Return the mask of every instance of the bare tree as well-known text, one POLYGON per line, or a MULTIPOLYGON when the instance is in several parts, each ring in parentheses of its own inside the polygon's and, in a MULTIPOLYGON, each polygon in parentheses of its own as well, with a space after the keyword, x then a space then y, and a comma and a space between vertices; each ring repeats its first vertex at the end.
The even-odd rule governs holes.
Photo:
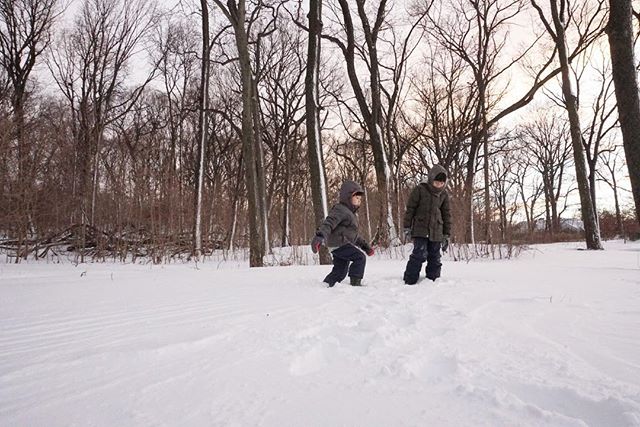
MULTIPOLYGON (((150 207, 156 205, 158 197, 153 189, 152 177, 160 176, 162 168, 162 156, 153 156, 152 152, 156 149, 154 138, 165 125, 164 121, 157 112, 158 101, 157 96, 150 92, 144 92, 131 106, 126 106, 128 114, 118 114, 110 126, 114 136, 108 139, 106 137, 98 156, 99 161, 103 162, 108 161, 108 151, 111 145, 119 144, 124 154, 129 167, 129 182, 125 187, 129 187, 133 202, 130 219, 141 227, 145 225, 152 236, 157 235, 154 225, 157 221, 146 222, 150 207)), ((111 222, 103 217, 100 221, 95 221, 103 224, 111 222)))
MULTIPOLYGON (((476 87, 469 73, 469 68, 463 60, 451 51, 435 43, 429 43, 424 60, 419 63, 419 67, 412 79, 412 92, 414 99, 411 110, 403 111, 403 120, 408 128, 404 136, 413 142, 409 143, 408 155, 403 167, 417 169, 413 176, 420 176, 419 171, 425 172, 435 163, 443 164, 449 171, 450 175, 448 187, 452 194, 452 201, 456 212, 466 212, 466 205, 461 205, 468 190, 465 188, 467 160, 469 152, 470 139, 468 135, 472 134, 478 99, 476 87)), ((468 224, 467 215, 453 215, 453 230, 455 241, 464 241, 468 224)))
POLYGON ((578 6, 579 10, 574 8, 569 0, 549 0, 551 12, 551 20, 549 20, 542 9, 534 0, 530 1, 537 11, 541 20, 552 39, 558 51, 562 80, 562 90, 565 104, 569 119, 570 128, 577 182, 580 196, 582 219, 584 224, 587 249, 602 249, 599 230, 594 205, 591 199, 591 194, 585 161, 584 147, 582 143, 582 132, 578 110, 577 98, 571 81, 570 56, 567 43, 567 29, 570 22, 575 19, 583 17, 591 22, 596 22, 594 37, 601 33, 602 23, 604 16, 604 8, 603 1, 596 2, 594 10, 590 9, 588 2, 578 6))
POLYGON ((538 176, 533 176, 529 171, 535 167, 535 160, 530 156, 528 151, 522 145, 515 150, 516 156, 516 160, 515 165, 512 165, 511 176, 518 189, 518 195, 521 201, 527 225, 527 230, 530 236, 533 232, 538 214, 535 213, 538 200, 544 192, 544 185, 540 180, 538 176))
POLYGON ((277 12, 274 7, 260 2, 252 11, 248 11, 246 0, 233 1, 229 0, 225 6, 221 0, 213 0, 231 25, 233 30, 241 80, 243 106, 242 111, 242 127, 243 157, 246 173, 245 183, 248 193, 250 244, 250 266, 262 266, 266 248, 268 244, 268 223, 267 219, 262 140, 261 140, 258 85, 255 77, 256 71, 260 69, 260 60, 259 39, 275 29, 275 19, 277 12), (260 13, 267 9, 272 12, 271 18, 261 29, 255 30, 254 25, 259 25, 260 13), (250 45, 250 37, 252 29, 258 32, 256 46, 254 50, 254 65, 252 65, 250 45))
POLYGON ((635 205, 636 219, 640 224, 640 98, 638 94, 636 63, 634 56, 634 37, 632 21, 632 0, 610 0, 609 19, 606 29, 608 36, 611 56, 613 77, 626 158, 635 205))
POLYGON ((263 128, 263 138, 270 155, 265 156, 271 177, 267 184, 267 209, 270 214, 277 202, 281 202, 282 214, 278 221, 282 230, 281 242, 283 246, 289 246, 291 238, 291 208, 292 194, 295 190, 294 176, 303 137, 302 127, 305 120, 305 84, 304 80, 305 72, 303 42, 300 31, 295 30, 291 23, 280 19, 277 30, 263 41, 263 71, 259 87, 263 128))
POLYGON ((8 161, 10 149, 9 148, 11 139, 12 127, 10 123, 11 119, 9 80, 8 76, 4 67, 0 67, 0 200, 4 201, 0 210, 0 217, 5 218, 3 221, 4 225, 0 232, 5 233, 9 233, 8 206, 12 203, 8 203, 8 196, 10 193, 8 186, 10 182, 9 177, 9 163, 8 161))
POLYGON ((373 14, 374 18, 373 23, 369 21, 369 14, 365 4, 365 0, 356 0, 356 7, 363 33, 366 48, 360 48, 356 41, 356 29, 352 14, 352 8, 347 0, 338 0, 342 20, 341 24, 346 42, 336 36, 323 34, 323 37, 333 42, 340 50, 344 57, 350 83, 364 124, 368 134, 373 153, 379 202, 378 207, 376 240, 383 245, 390 243, 397 243, 397 235, 394 222, 390 191, 390 166, 387 156, 387 151, 382 130, 382 108, 380 82, 380 61, 378 55, 378 46, 379 36, 388 11, 387 0, 379 0, 373 14), (370 105, 367 101, 357 69, 357 59, 359 53, 364 58, 369 74, 370 105))
POLYGON ((82 241, 78 244, 84 248, 86 224, 94 224, 96 208, 96 197, 99 179, 97 158, 103 142, 105 130, 109 124, 130 110, 155 74, 156 68, 152 69, 144 82, 131 91, 123 91, 127 72, 127 66, 148 34, 154 22, 155 6, 148 1, 130 2, 123 0, 86 0, 76 18, 73 30, 63 34, 60 44, 52 56, 49 66, 58 86, 67 100, 73 117, 73 132, 77 145, 77 159, 74 176, 74 195, 77 200, 77 211, 73 213, 72 222, 79 216, 83 227, 82 241))
MULTIPOLYGON (((602 157, 608 152, 614 150, 607 141, 614 137, 613 132, 618 127, 618 121, 615 115, 616 108, 614 88, 609 66, 605 59, 601 57, 603 63, 592 67, 597 75, 598 90, 591 104, 591 110, 582 139, 585 151, 589 185, 594 212, 597 218, 596 188, 597 174, 598 167, 602 157)), ((578 78, 577 85, 581 83, 578 78)), ((580 91, 577 98, 580 99, 580 91)))
MULTIPOLYGON (((485 91, 485 97, 478 93, 478 101, 473 127, 468 135, 470 141, 465 180, 465 217, 470 219, 467 223, 467 235, 472 241, 474 237, 470 231, 473 221, 471 215, 471 194, 474 190, 473 184, 479 150, 486 147, 488 131, 509 115, 529 104, 539 89, 561 72, 561 67, 552 67, 557 52, 557 48, 546 53, 543 61, 535 60, 535 66, 526 66, 531 75, 531 81, 524 93, 512 103, 499 109, 497 102, 507 88, 502 79, 514 65, 525 63, 530 53, 534 54, 534 48, 540 44, 541 36, 534 36, 532 42, 527 44, 516 57, 502 60, 500 53, 505 45, 509 34, 507 30, 510 20, 521 12, 524 6, 523 2, 515 0, 511 1, 483 0, 467 2, 452 0, 440 8, 434 8, 429 15, 430 19, 429 30, 438 42, 464 60, 471 69, 478 92, 485 91)), ((580 36, 573 50, 568 53, 568 59, 573 59, 587 48, 599 34, 598 20, 580 22, 580 36)), ((486 211, 490 206, 487 202, 487 188, 485 174, 485 217, 491 214, 486 211)), ((491 157, 485 154, 483 160, 491 157)))
POLYGON ((181 233, 185 228, 185 172, 186 168, 180 166, 184 164, 186 146, 190 144, 187 134, 188 119, 193 109, 192 105, 196 100, 195 82, 197 77, 197 62, 196 52, 198 43, 195 35, 196 31, 192 28, 187 21, 174 19, 158 27, 153 56, 153 61, 159 64, 159 71, 164 90, 166 106, 166 119, 168 134, 168 155, 166 161, 166 171, 167 177, 163 182, 163 193, 167 204, 169 229, 173 230, 177 227, 181 233))
MULTIPOLYGON (((30 160, 32 148, 25 126, 25 104, 28 93, 28 85, 31 74, 38 59, 49 44, 51 35, 51 27, 58 13, 57 6, 57 0, 0 0, 0 66, 5 70, 11 89, 11 105, 13 112, 13 132, 17 145, 17 175, 19 184, 19 207, 21 214, 18 229, 18 239, 24 242, 27 237, 31 208, 29 200, 33 184, 30 178, 32 165, 30 160)), ((22 256, 25 257, 28 252, 25 247, 22 256)), ((17 254, 16 263, 20 261, 21 255, 17 254)))
POLYGON ((536 120, 523 126, 520 131, 525 143, 524 151, 530 159, 535 159, 534 166, 542 178, 545 201, 546 225, 553 235, 560 230, 560 214, 558 204, 563 195, 563 185, 565 184, 566 168, 571 155, 571 142, 567 127, 566 122, 554 114, 547 112, 541 114, 536 120))
POLYGON ((616 218, 617 234, 620 236, 624 235, 623 221, 620 204, 620 192, 622 189, 619 181, 620 177, 623 172, 625 165, 624 159, 621 155, 618 150, 608 150, 602 154, 602 164, 605 168, 599 168, 597 172, 599 180, 606 183, 612 190, 614 198, 614 205, 616 218))
POLYGON ((396 207, 396 215, 398 229, 402 228, 401 222, 405 206, 402 200, 403 170, 402 166, 405 154, 409 150, 410 144, 409 139, 403 137, 401 128, 404 123, 402 109, 405 105, 409 94, 407 79, 410 60, 420 44, 425 32, 421 25, 429 10, 428 8, 410 17, 408 28, 403 35, 397 28, 402 26, 388 19, 387 26, 387 35, 383 33, 380 37, 381 44, 388 46, 388 53, 382 56, 380 62, 380 86, 382 101, 382 127, 392 181, 392 190, 396 207))
POLYGON ((477 102, 470 136, 469 155, 467 160, 466 189, 466 198, 470 202, 477 156, 481 147, 483 151, 484 169, 485 238, 487 242, 491 243, 490 217, 491 213, 489 175, 489 115, 502 95, 502 90, 496 87, 499 78, 520 59, 522 55, 503 66, 498 63, 508 36, 506 28, 511 20, 519 14, 523 8, 523 2, 518 0, 503 2, 496 0, 474 0, 466 2, 456 0, 443 5, 429 14, 430 21, 429 30, 445 48, 452 51, 466 63, 470 68, 477 91, 477 102), (448 11, 444 11, 447 6, 452 8, 448 11))
MULTIPOLYGON (((314 208, 314 215, 316 224, 320 224, 323 219, 328 215, 327 189, 322 148, 322 139, 320 119, 319 80, 321 49, 322 19, 322 0, 310 0, 309 4, 308 25, 308 41, 305 83, 306 105, 307 149, 311 181, 311 190, 314 208)), ((320 250, 320 264, 329 264, 331 260, 327 249, 323 246, 320 250)))
POLYGON ((207 162, 211 184, 209 190, 211 194, 211 204, 210 231, 215 227, 214 216, 216 217, 218 230, 222 230, 224 246, 229 250, 233 250, 244 233, 239 233, 242 219, 241 213, 245 199, 245 168, 243 156, 242 135, 242 113, 241 84, 238 80, 237 71, 229 68, 217 67, 211 75, 211 82, 212 98, 210 104, 210 131, 209 154, 207 162), (228 209, 223 208, 226 201, 228 209))
POLYGON ((517 190, 517 179, 514 179, 513 171, 518 160, 516 152, 517 147, 511 147, 508 151, 496 156, 492 156, 490 162, 490 175, 491 179, 490 184, 495 206, 497 207, 499 219, 498 223, 500 234, 501 242, 506 242, 510 236, 508 234, 513 222, 513 219, 518 210, 518 205, 517 200, 519 193, 517 190))
MULTIPOLYGON (((612 131, 618 127, 618 121, 615 115, 616 108, 613 82, 611 77, 609 61, 598 47, 594 47, 578 57, 571 70, 574 75, 574 80, 576 84, 576 99, 581 100, 581 104, 591 106, 582 115, 586 120, 582 138, 586 159, 589 187, 594 210, 597 216, 596 189, 597 171, 600 158, 605 152, 611 149, 605 142, 613 137, 612 131), (583 96, 582 86, 598 88, 593 96, 589 95, 583 96), (586 78, 593 79, 585 85, 586 78)), ((559 96, 555 91, 544 91, 548 98, 561 108, 566 108, 563 96, 559 96)))
POLYGON ((209 17, 209 13, 207 0, 201 0, 200 5, 201 5, 202 35, 202 57, 198 107, 199 107, 198 130, 197 136, 198 142, 198 160, 195 205, 194 234, 194 257, 199 258, 202 251, 202 228, 201 224, 202 214, 203 189, 205 169, 205 156, 207 136, 207 112, 209 105, 209 78, 210 56, 209 17))

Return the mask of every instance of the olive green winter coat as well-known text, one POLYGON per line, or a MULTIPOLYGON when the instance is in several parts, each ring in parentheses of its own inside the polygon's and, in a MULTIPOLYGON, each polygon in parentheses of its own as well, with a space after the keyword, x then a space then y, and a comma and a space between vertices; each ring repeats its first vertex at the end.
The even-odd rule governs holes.
POLYGON ((407 203, 404 219, 404 229, 411 229, 411 237, 417 237, 428 238, 432 241, 444 241, 444 235, 450 235, 451 221, 449 202, 449 197, 445 188, 439 190, 433 187, 432 183, 436 175, 443 173, 448 176, 448 173, 445 168, 439 165, 434 165, 429 172, 427 181, 421 183, 413 189, 407 203))

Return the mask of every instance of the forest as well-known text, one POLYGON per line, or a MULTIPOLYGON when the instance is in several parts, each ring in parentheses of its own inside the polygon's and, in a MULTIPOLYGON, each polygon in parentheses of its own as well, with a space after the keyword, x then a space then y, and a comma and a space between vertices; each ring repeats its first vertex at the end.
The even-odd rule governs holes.
MULTIPOLYGON (((631 1, 577 0, 213 0, 162 2, 155 0, 0 0, 0 248, 8 263, 63 255, 79 261, 147 259, 156 263, 206 257, 216 252, 245 251, 251 266, 261 266, 273 248, 308 245, 345 179, 360 182, 366 193, 359 213, 361 233, 379 249, 402 245, 402 218, 409 193, 435 163, 449 170, 453 244, 482 257, 500 246, 582 239, 588 249, 602 249, 602 238, 640 238, 640 109, 635 56, 640 18, 631 1)), ((329 263, 329 253, 323 248, 319 262, 329 263)))

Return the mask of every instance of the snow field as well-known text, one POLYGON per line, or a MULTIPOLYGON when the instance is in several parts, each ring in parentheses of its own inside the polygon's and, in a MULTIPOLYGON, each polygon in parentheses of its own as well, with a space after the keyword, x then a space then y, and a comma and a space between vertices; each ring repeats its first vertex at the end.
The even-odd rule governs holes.
POLYGON ((363 288, 350 288, 347 280, 328 290, 320 282, 331 266, 217 269, 218 264, 152 266, 105 264, 74 265, 32 264, 0 265, 0 425, 5 426, 426 426, 640 426, 640 243, 609 242, 604 252, 577 251, 575 244, 543 245, 512 261, 454 263, 444 258, 443 279, 408 287, 401 280, 405 262, 369 258, 363 288))

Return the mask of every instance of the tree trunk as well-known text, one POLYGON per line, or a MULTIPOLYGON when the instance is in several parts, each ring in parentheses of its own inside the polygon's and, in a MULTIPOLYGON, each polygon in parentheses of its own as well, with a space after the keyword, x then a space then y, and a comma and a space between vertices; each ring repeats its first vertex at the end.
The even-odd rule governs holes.
POLYGON ((286 161, 284 167, 284 175, 283 180, 284 180, 282 200, 282 233, 281 246, 286 247, 290 246, 290 188, 291 166, 292 162, 289 145, 289 135, 284 135, 284 149, 286 161))
POLYGON ((592 165, 591 162, 587 162, 589 168, 588 171, 588 179, 591 199, 594 213, 596 221, 599 226, 599 220, 597 212, 596 191, 596 168, 595 161, 592 165))
POLYGON ((99 154, 102 141, 103 137, 103 132, 99 130, 96 140, 96 149, 93 158, 93 169, 94 167, 92 182, 91 210, 90 220, 89 224, 92 226, 95 226, 95 215, 97 199, 97 195, 99 186, 99 154))
POLYGON ((234 189, 235 190, 232 196, 232 216, 231 223, 229 227, 228 243, 227 248, 229 251, 233 251, 238 219, 239 200, 241 184, 242 180, 243 164, 243 157, 241 156, 238 163, 238 173, 236 179, 236 183, 234 189))
POLYGON ((245 170, 245 180, 248 197, 248 214, 250 261, 250 267, 262 267, 264 262, 265 248, 264 233, 262 221, 263 213, 259 211, 262 204, 260 194, 260 185, 258 181, 257 161, 259 154, 255 152, 254 123, 253 93, 254 87, 253 75, 248 45, 248 38, 245 26, 246 9, 244 1, 240 1, 233 17, 233 23, 238 53, 242 84, 242 137, 243 155, 245 170))
POLYGON ((632 0, 610 0, 609 22, 606 29, 609 41, 612 65, 612 71, 620 123, 628 170, 635 204, 636 219, 640 224, 640 101, 638 93, 638 86, 634 53, 634 38, 632 22, 632 0))
POLYGON ((615 175, 613 178, 613 186, 612 186, 614 194, 615 209, 616 215, 617 232, 618 236, 624 236, 624 231, 622 217, 620 208, 618 192, 616 180, 615 175))
POLYGON ((27 241, 28 237, 29 219, 29 196, 30 188, 28 174, 28 158, 30 154, 26 146, 26 142, 24 136, 24 127, 25 123, 24 116, 24 86, 20 83, 16 83, 14 89, 14 93, 12 101, 14 113, 13 122, 18 154, 18 172, 17 176, 18 188, 19 211, 18 222, 18 243, 15 261, 18 264, 22 258, 26 259, 29 251, 27 241))
MULTIPOLYGON (((258 216, 258 226, 261 233, 261 237, 260 241, 263 246, 263 255, 270 252, 268 218, 268 206, 266 196, 266 183, 264 163, 264 152, 262 140, 262 132, 260 108, 258 93, 257 81, 252 77, 251 105, 253 122, 253 127, 252 131, 255 154, 255 165, 257 185, 258 216)), ((254 72, 250 69, 251 76, 254 72)))
POLYGON ((553 203, 553 194, 552 190, 549 190, 549 185, 545 183, 545 231, 550 232, 552 236, 554 233, 554 228, 552 228, 552 224, 553 224, 551 211, 553 211, 551 207, 553 203))
POLYGON ((365 36, 368 51, 369 61, 371 99, 371 107, 370 114, 364 116, 368 128, 373 155, 379 199, 378 230, 379 234, 378 241, 385 246, 389 244, 399 244, 394 221, 390 185, 391 165, 388 159, 382 128, 382 103, 381 99, 379 62, 377 48, 378 33, 382 23, 381 19, 386 7, 386 0, 381 0, 378 10, 378 15, 373 28, 371 28, 364 7, 364 0, 357 0, 358 10, 365 36))
MULTIPOLYGON (((484 214, 485 218, 485 239, 487 244, 491 245, 493 240, 492 231, 492 212, 490 192, 489 162, 489 154, 487 133, 485 130, 483 140, 483 151, 484 187, 485 187, 484 194, 484 198, 485 210, 484 214)), ((486 119, 484 125, 486 127, 486 119)))
POLYGON ((261 267, 264 263, 264 257, 268 243, 268 231, 266 219, 266 204, 261 137, 259 133, 260 119, 257 89, 250 57, 249 43, 246 25, 246 0, 228 0, 226 8, 221 0, 213 0, 222 12, 226 15, 234 30, 242 88, 242 148, 248 204, 249 252, 250 267, 261 267))
POLYGON ((201 0, 202 24, 202 53, 201 78, 199 92, 199 112, 197 138, 198 142, 197 150, 198 158, 194 221, 194 247, 193 254, 197 260, 202 254, 202 211, 204 176, 204 164, 207 135, 207 119, 208 99, 209 71, 209 22, 208 5, 207 0, 201 0))
POLYGON ((593 206, 587 173, 584 150, 576 97, 573 91, 570 75, 570 67, 567 54, 566 38, 563 20, 559 15, 557 4, 557 0, 551 0, 551 8, 554 25, 556 32, 556 42, 561 67, 562 83, 562 88, 569 119, 577 181, 581 204, 582 219, 584 224, 587 249, 603 249, 600 239, 600 234, 593 206))
POLYGON ((10 102, 13 110, 13 131, 17 146, 17 193, 18 211, 16 228, 18 244, 15 263, 20 262, 21 256, 26 259, 29 252, 27 242, 31 225, 34 176, 32 164, 32 153, 37 147, 32 148, 31 137, 25 129, 25 104, 28 94, 27 88, 30 76, 40 56, 48 45, 51 37, 50 31, 55 15, 56 0, 24 1, 3 1, 0 5, 0 65, 4 70, 13 91, 10 102))
MULTIPOLYGON (((480 145, 481 137, 477 131, 474 131, 471 137, 471 142, 469 148, 469 155, 466 164, 466 174, 464 178, 463 201, 463 205, 465 210, 464 215, 468 222, 465 223, 465 230, 466 242, 470 242, 475 246, 475 235, 474 222, 473 201, 474 183, 476 164, 477 155, 480 145)), ((479 128, 474 125, 475 130, 479 128)))
POLYGON ((215 230, 216 220, 217 219, 216 212, 216 206, 218 206, 218 198, 216 193, 218 190, 218 178, 214 177, 211 182, 210 188, 209 190, 211 195, 210 206, 209 222, 205 236, 207 235, 212 236, 215 230))
MULTIPOLYGON (((309 30, 307 62, 305 81, 307 139, 307 150, 311 181, 311 188, 314 216, 316 225, 320 224, 328 214, 327 191, 322 146, 319 111, 319 74, 322 24, 321 19, 322 0, 309 0, 309 30)), ((327 249, 323 246, 320 250, 320 264, 331 264, 331 258, 327 249)))
POLYGON ((368 104, 359 79, 360 72, 356 69, 355 58, 356 46, 355 31, 348 0, 338 0, 341 8, 344 21, 345 34, 347 38, 347 44, 338 43, 344 55, 349 79, 370 140, 374 159, 374 168, 376 172, 376 180, 379 197, 378 224, 377 234, 381 244, 399 243, 393 219, 393 214, 389 189, 390 166, 387 157, 380 124, 381 112, 379 65, 376 46, 378 35, 386 8, 386 1, 382 0, 379 6, 375 26, 371 28, 364 7, 364 0, 357 0, 358 11, 365 36, 368 56, 367 60, 370 69, 371 109, 368 104))
POLYGON ((87 201, 89 178, 92 154, 92 140, 89 134, 88 125, 88 119, 85 115, 83 119, 83 129, 81 133, 81 138, 79 145, 80 154, 79 159, 80 163, 79 167, 80 171, 79 175, 77 206, 80 211, 80 217, 81 229, 80 234, 76 240, 76 246, 80 251, 80 262, 84 264, 84 258, 86 243, 86 225, 88 221, 87 216, 87 201))
POLYGON ((367 232, 368 240, 372 240, 372 233, 369 203, 369 201, 367 187, 363 186, 364 193, 365 215, 365 219, 367 226, 367 232))
MULTIPOLYGON (((478 71, 476 81, 479 93, 479 104, 481 117, 482 129, 483 162, 484 178, 484 198, 485 210, 484 214, 485 220, 485 228, 484 232, 485 236, 485 240, 488 245, 492 244, 492 214, 490 194, 489 165, 489 133, 487 124, 486 85, 481 73, 478 71)), ((480 22, 478 22, 479 28, 480 26, 480 22)), ((489 250, 487 245, 487 251, 489 250)), ((477 19, 480 20, 479 16, 477 19)))
POLYGON ((228 239, 228 243, 227 248, 230 252, 234 250, 234 243, 237 226, 238 214, 238 201, 239 197, 237 195, 233 197, 232 210, 232 217, 228 239))

